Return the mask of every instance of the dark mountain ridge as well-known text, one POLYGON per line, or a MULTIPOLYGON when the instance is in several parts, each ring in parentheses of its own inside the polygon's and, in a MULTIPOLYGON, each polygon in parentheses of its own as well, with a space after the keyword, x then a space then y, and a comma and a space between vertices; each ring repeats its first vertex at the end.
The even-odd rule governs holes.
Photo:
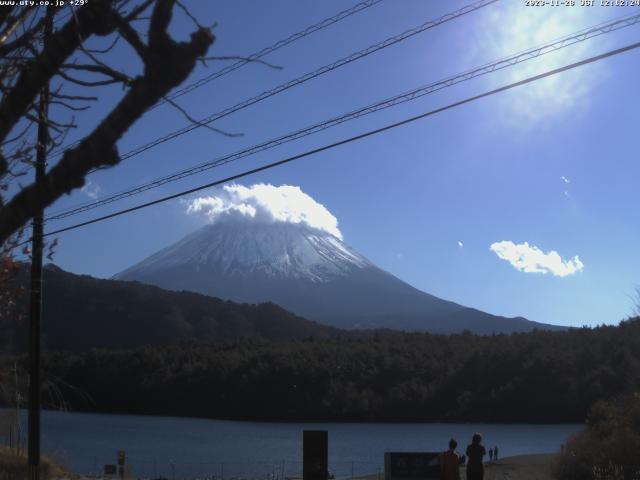
MULTIPOLYGON (((93 348, 132 348, 149 344, 173 344, 186 341, 211 342, 232 342, 240 339, 259 338, 277 340, 291 340, 311 337, 324 338, 337 334, 338 330, 299 317, 272 303, 253 305, 235 303, 191 292, 174 292, 141 283, 99 279, 67 272, 53 265, 47 265, 43 272, 43 334, 45 348, 52 350, 87 350, 93 348)), ((1 325, 5 348, 19 350, 26 346, 26 322, 1 325)), ((27 268, 20 275, 22 284, 27 285, 27 268)), ((26 294, 21 300, 26 313, 26 294)))

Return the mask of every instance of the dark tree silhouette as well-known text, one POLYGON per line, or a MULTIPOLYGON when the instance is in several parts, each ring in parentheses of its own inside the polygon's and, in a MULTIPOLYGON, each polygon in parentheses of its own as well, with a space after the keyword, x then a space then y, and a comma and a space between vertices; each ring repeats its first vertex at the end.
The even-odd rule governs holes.
MULTIPOLYGON (((7 6, 0 9, 0 89, 0 186, 5 191, 15 191, 9 200, 0 199, 0 244, 4 245, 17 235, 38 210, 51 204, 63 195, 84 185, 87 173, 95 169, 113 166, 121 162, 116 143, 123 135, 146 111, 187 78, 199 59, 204 59, 215 38, 209 28, 198 26, 187 42, 176 42, 167 32, 177 0, 147 0, 136 2, 129 0, 92 0, 83 6, 73 9, 68 19, 63 18, 63 10, 7 6), (125 92, 121 99, 96 127, 80 141, 70 146, 47 172, 43 182, 16 188, 15 178, 22 175, 32 162, 31 156, 35 146, 32 127, 37 121, 37 99, 43 88, 52 80, 51 101, 78 113, 88 106, 79 104, 97 100, 94 94, 78 93, 79 88, 93 88, 116 83, 122 84, 125 92), (134 77, 109 66, 107 55, 120 38, 134 50, 142 65, 142 73, 134 77), (48 14, 59 24, 53 31, 45 44, 41 41, 48 14), (84 46, 87 40, 103 39, 106 48, 92 50, 84 46), (135 26, 148 25, 143 36, 135 26), (67 91, 69 86, 76 87, 72 93, 67 91)), ((58 122, 49 119, 49 128, 52 133, 47 146, 50 150, 59 147, 67 130, 75 125, 73 121, 58 122)))

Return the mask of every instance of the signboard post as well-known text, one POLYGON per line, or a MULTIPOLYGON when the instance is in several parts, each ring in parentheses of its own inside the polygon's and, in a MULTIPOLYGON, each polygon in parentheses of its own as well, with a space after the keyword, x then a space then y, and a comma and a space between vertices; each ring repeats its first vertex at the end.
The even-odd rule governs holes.
POLYGON ((328 431, 319 431, 305 430, 303 433, 303 480, 327 480, 328 474, 328 431))
POLYGON ((118 475, 121 479, 125 477, 125 458, 126 460, 125 451, 123 450, 119 450, 118 449, 117 454, 118 475))
POLYGON ((118 450, 116 455, 117 459, 116 465, 108 464, 104 466, 104 472, 105 476, 116 476, 122 479, 128 478, 132 478, 132 467, 130 464, 126 464, 126 455, 124 450, 118 450))
POLYGON ((440 479, 440 468, 437 459, 439 452, 385 452, 385 480, 415 480, 440 479))

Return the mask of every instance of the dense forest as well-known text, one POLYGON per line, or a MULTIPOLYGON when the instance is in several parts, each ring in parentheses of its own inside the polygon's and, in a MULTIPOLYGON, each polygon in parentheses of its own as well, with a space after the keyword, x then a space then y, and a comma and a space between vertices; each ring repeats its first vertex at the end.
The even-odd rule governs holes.
MULTIPOLYGON (((618 394, 640 390, 640 317, 614 326, 556 332, 539 331, 511 335, 477 336, 466 334, 444 336, 431 334, 378 332, 359 338, 339 337, 290 341, 247 340, 230 344, 187 343, 167 346, 148 346, 130 350, 96 350, 80 353, 60 352, 47 354, 43 360, 46 378, 54 385, 57 406, 64 399, 68 408, 87 411, 196 416, 219 418, 273 420, 540 422, 583 422, 591 405, 618 394)), ((1 361, 7 369, 13 364, 13 358, 5 357, 1 361)))

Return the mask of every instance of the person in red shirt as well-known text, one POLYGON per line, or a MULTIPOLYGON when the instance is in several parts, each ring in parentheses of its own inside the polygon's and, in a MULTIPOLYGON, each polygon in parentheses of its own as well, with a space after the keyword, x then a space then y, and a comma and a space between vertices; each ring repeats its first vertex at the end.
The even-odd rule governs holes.
POLYGON ((440 467, 441 477, 442 480, 460 480, 460 474, 459 469, 460 457, 456 450, 457 442, 453 437, 449 442, 449 450, 440 454, 438 457, 438 463, 440 467))

